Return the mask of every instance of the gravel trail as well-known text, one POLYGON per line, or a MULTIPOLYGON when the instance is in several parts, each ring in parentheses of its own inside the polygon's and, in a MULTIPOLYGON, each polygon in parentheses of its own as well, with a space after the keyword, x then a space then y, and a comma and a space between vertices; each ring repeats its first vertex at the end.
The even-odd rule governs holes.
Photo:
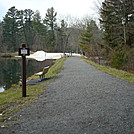
POLYGON ((113 76, 102 72, 98 70, 94 67, 88 64, 83 61, 78 57, 70 57, 65 61, 64 68, 57 76, 59 77, 48 85, 47 89, 40 99, 35 101, 30 107, 24 109, 19 120, 17 121, 12 121, 7 124, 11 125, 7 128, 0 128, 0 134, 133 134, 134 132, 134 85, 127 82, 127 81, 116 78, 113 76))

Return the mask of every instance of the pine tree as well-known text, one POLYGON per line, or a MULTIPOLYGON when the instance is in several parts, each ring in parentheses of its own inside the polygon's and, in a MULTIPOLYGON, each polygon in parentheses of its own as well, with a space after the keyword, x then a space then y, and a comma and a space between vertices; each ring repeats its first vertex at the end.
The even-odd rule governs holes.
POLYGON ((17 15, 17 9, 15 7, 11 7, 8 11, 4 18, 2 24, 3 22, 3 43, 6 47, 7 45, 8 50, 15 51, 17 50, 18 46, 18 30, 17 15))
POLYGON ((32 19, 34 12, 30 9, 25 9, 23 12, 24 19, 23 28, 25 39, 25 41, 28 47, 31 48, 32 48, 33 42, 34 44, 34 37, 35 35, 33 29, 32 23, 32 19))
POLYGON ((80 43, 80 48, 81 48, 83 52, 87 53, 89 55, 93 54, 92 53, 92 46, 91 41, 92 43, 93 37, 92 28, 90 24, 88 23, 86 26, 85 31, 84 29, 81 33, 80 40, 81 38, 80 43))
POLYGON ((2 44, 2 37, 3 31, 2 22, 0 20, 0 50, 4 49, 4 46, 2 44))
MULTIPOLYGON (((128 57, 128 54, 130 50, 134 45, 134 32, 133 34, 134 28, 134 1, 132 0, 105 0, 102 4, 102 8, 100 9, 100 13, 101 19, 100 19, 103 29, 104 33, 104 39, 108 47, 112 48, 112 51, 107 52, 110 54, 111 66, 113 66, 117 68, 121 68, 129 61, 127 60, 132 58, 133 57, 128 57)), ((129 55, 131 55, 130 53, 129 55)))
POLYGON ((55 49, 56 42, 55 37, 55 29, 57 26, 56 21, 57 11, 56 13, 53 7, 49 8, 48 8, 44 21, 44 25, 45 23, 48 28, 48 45, 49 43, 48 49, 53 50, 55 49))
POLYGON ((68 42, 69 35, 68 31, 67 24, 64 20, 61 20, 60 28, 59 26, 56 31, 56 38, 57 36, 56 40, 57 44, 56 50, 64 53, 66 51, 68 42))
POLYGON ((131 0, 106 0, 102 3, 102 7, 100 10, 100 14, 101 18, 100 21, 104 29, 105 35, 104 33, 104 38, 107 44, 108 45, 113 48, 117 47, 115 48, 121 47, 126 45, 131 46, 133 45, 133 37, 134 35, 132 31, 134 31, 131 29, 134 29, 134 2, 131 0))
POLYGON ((35 34, 35 40, 34 45, 35 43, 34 48, 35 49, 46 49, 46 45, 47 35, 47 28, 43 23, 41 17, 40 12, 37 10, 34 15, 33 18, 32 24, 35 34))

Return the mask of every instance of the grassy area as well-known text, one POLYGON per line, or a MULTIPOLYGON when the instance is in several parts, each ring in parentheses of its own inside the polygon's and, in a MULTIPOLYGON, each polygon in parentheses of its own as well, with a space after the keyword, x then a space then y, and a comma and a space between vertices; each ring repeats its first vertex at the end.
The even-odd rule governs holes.
MULTIPOLYGON (((45 90, 45 86, 52 80, 55 78, 56 78, 56 74, 62 70, 65 58, 60 59, 56 60, 54 65, 50 68, 46 75, 46 77, 50 78, 52 79, 43 82, 43 83, 32 86, 27 86, 27 97, 21 97, 22 95, 22 88, 18 85, 14 85, 9 89, 4 92, 0 93, 0 122, 3 122, 13 120, 15 120, 19 117, 13 117, 11 118, 12 115, 18 111, 21 110, 22 107, 25 107, 29 105, 30 103, 39 98, 39 95, 43 94, 45 90), (18 88, 17 90, 13 90, 16 88, 18 88)), ((33 79, 39 78, 38 77, 34 75, 30 77, 29 76, 28 80, 33 79)))
POLYGON ((0 57, 11 57, 18 56, 18 52, 13 52, 15 53, 0 53, 0 57))
POLYGON ((109 74, 113 75, 117 77, 128 81, 129 82, 134 83, 134 74, 126 72, 127 71, 117 70, 117 69, 104 66, 97 64, 94 62, 90 61, 87 59, 83 57, 82 60, 83 60, 89 64, 94 66, 98 69, 109 74))

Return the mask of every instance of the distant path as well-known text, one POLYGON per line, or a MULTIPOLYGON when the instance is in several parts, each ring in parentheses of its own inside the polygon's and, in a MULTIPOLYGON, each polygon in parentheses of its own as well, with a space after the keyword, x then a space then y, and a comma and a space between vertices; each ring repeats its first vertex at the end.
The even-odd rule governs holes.
POLYGON ((11 133, 20 134, 130 134, 134 133, 134 98, 134 85, 129 83, 126 81, 119 79, 107 74, 100 71, 88 64, 83 61, 81 61, 79 57, 71 57, 66 60, 64 65, 64 69, 58 74, 58 78, 48 85, 46 92, 43 94, 42 98, 38 100, 28 108, 23 110, 25 111, 20 114, 22 115, 20 120, 13 122, 9 122, 10 127, 5 129, 0 130, 0 134, 13 134, 11 133))

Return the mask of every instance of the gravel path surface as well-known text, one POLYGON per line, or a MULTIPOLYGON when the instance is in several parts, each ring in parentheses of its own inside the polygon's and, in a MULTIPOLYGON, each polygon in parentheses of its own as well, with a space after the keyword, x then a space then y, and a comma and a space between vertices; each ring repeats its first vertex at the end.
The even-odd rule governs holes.
POLYGON ((134 85, 129 83, 128 82, 102 72, 91 66, 83 61, 81 61, 79 57, 71 57, 66 60, 64 65, 64 69, 58 74, 58 78, 48 85, 47 89, 43 95, 40 99, 35 101, 31 106, 26 109, 24 109, 19 120, 15 121, 9 122, 10 127, 6 128, 0 128, 0 134, 54 134, 130 134, 134 133, 134 106, 133 108, 134 100, 134 85))

